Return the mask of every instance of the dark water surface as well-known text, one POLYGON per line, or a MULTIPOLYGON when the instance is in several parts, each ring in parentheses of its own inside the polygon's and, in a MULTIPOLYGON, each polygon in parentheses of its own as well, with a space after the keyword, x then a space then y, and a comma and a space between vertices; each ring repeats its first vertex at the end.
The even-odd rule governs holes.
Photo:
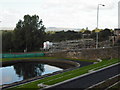
POLYGON ((2 72, 2 74, 0 74, 0 77, 2 77, 2 83, 0 83, 0 85, 13 83, 16 82, 24 80, 38 76, 44 75, 50 73, 61 70, 63 69, 53 66, 48 65, 46 64, 36 63, 30 62, 32 63, 19 63, 11 66, 1 67, 0 68, 0 72, 2 72))

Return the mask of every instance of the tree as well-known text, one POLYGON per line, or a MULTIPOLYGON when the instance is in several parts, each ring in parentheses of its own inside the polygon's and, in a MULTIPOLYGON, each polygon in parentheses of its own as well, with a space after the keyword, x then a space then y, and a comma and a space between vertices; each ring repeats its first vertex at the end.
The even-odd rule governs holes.
POLYGON ((9 52, 11 48, 12 49, 13 48, 12 43, 12 31, 2 31, 2 51, 5 52, 9 52))
POLYGON ((109 39, 110 38, 108 37, 113 35, 113 31, 110 29, 107 28, 103 30, 101 29, 95 29, 93 30, 91 35, 89 36, 92 38, 95 40, 96 40, 96 32, 98 32, 99 40, 100 41, 104 41, 109 39))
POLYGON ((28 51, 38 50, 41 46, 42 48, 42 43, 44 42, 45 30, 44 32, 45 28, 44 25, 41 23, 43 23, 42 20, 39 20, 39 16, 35 15, 31 16, 29 15, 25 15, 23 19, 25 20, 21 21, 23 20, 18 20, 20 21, 16 24, 16 28, 14 30, 14 34, 13 39, 15 50, 17 50, 18 52, 19 49, 23 51, 25 49, 28 51))
POLYGON ((53 41, 57 42, 56 41, 58 42, 60 41, 71 40, 80 39, 82 36, 83 35, 79 32, 77 32, 73 30, 72 31, 70 30, 66 31, 62 30, 64 31, 60 31, 53 33, 49 33, 45 34, 48 36, 46 36, 46 40, 53 41))
POLYGON ((16 73, 19 77, 23 77, 23 80, 31 78, 38 76, 41 76, 42 74, 45 70, 44 64, 32 63, 34 62, 30 63, 27 63, 24 62, 16 64, 13 66, 16 73), (28 69, 28 67, 29 67, 29 68, 28 69))
POLYGON ((92 39, 96 40, 96 34, 95 30, 92 30, 90 37, 90 38, 94 38, 92 39))
POLYGON ((16 27, 13 32, 13 38, 12 36, 13 46, 14 47, 13 50, 16 51, 23 51, 25 47, 25 30, 23 30, 23 24, 22 20, 19 20, 17 24, 16 23, 16 27))
POLYGON ((105 29, 101 31, 100 30, 99 36, 99 40, 102 41, 109 40, 109 36, 110 36, 114 33, 112 32, 111 31, 111 30, 107 28, 105 29))

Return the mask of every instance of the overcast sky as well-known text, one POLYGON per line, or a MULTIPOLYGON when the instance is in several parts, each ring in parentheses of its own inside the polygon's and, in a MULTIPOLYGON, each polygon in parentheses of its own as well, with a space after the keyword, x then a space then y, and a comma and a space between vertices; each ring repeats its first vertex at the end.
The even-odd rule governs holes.
POLYGON ((0 27, 15 27, 19 19, 23 19, 23 16, 27 14, 34 15, 34 14, 39 15, 40 19, 44 20, 43 21, 43 24, 47 27, 58 27, 75 28, 84 28, 89 27, 87 28, 92 29, 96 28, 97 18, 97 5, 100 4, 105 4, 105 7, 100 6, 99 21, 99 28, 117 28, 118 26, 118 1, 120 1, 120 0, 0 0, 0 21, 3 21, 0 23, 0 27))

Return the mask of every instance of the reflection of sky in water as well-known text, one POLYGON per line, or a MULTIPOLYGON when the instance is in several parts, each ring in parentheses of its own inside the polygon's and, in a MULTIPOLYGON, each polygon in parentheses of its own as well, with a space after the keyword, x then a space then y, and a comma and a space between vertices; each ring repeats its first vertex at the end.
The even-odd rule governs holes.
POLYGON ((13 83, 15 81, 19 81, 23 79, 22 77, 18 77, 18 76, 15 71, 13 66, 7 66, 9 67, 4 67, 0 68, 0 69, 2 73, 2 83, 5 84, 13 83))
POLYGON ((42 73, 42 75, 50 73, 57 71, 62 70, 62 69, 48 65, 44 65, 45 70, 46 71, 42 73))
MULTIPOLYGON (((6 66, 8 67, 4 67, 0 68, 0 72, 2 72, 2 74, 0 74, 1 79, 2 77, 2 83, 0 78, 0 85, 4 84, 8 84, 13 83, 18 81, 22 81, 24 76, 20 76, 17 74, 16 73, 15 68, 14 70, 14 66, 6 66)), ((50 73, 57 71, 62 70, 62 69, 52 66, 48 65, 44 65, 44 73, 43 71, 41 75, 47 74, 50 73)), ((38 71, 39 69, 40 68, 35 69, 38 71)))
POLYGON ((2 70, 0 68, 0 85, 2 85, 2 70))

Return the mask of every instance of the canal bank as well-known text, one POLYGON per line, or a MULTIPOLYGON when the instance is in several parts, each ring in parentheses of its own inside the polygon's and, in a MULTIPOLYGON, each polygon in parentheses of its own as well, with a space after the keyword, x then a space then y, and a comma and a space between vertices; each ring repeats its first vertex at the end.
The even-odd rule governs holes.
MULTIPOLYGON (((94 63, 92 62, 90 62, 78 61, 67 59, 48 59, 50 60, 45 59, 44 62, 45 60, 50 62, 53 63, 53 61, 56 65, 56 61, 60 66, 61 64, 60 65, 60 61, 61 63, 65 62, 67 62, 65 63, 70 65, 66 65, 69 66, 69 68, 67 67, 67 69, 66 67, 67 66, 64 67, 62 67, 66 69, 59 71, 52 73, 47 74, 42 76, 35 77, 27 80, 25 80, 18 82, 7 85, 5 85, 4 84, 3 89, 10 87, 15 86, 22 84, 28 83, 29 81, 29 83, 35 81, 48 77, 56 75, 60 75, 58 74, 69 71, 82 67, 92 64, 94 63), (70 64, 72 64, 72 67, 70 68, 71 65, 70 64), (74 63, 74 68, 73 66, 74 63)), ((43 59, 39 59, 35 60, 36 59, 32 60, 34 59, 29 60, 31 59, 26 59, 29 61, 33 60, 31 61, 38 61, 36 62, 43 61, 43 59)), ((9 61, 10 65, 11 63, 10 62, 14 63, 12 62, 17 63, 17 59, 16 61, 11 62, 13 61, 9 61)), ((4 65, 9 63, 6 61, 2 63, 4 63, 4 65)), ((23 59, 24 61, 26 60, 24 59, 23 59)))
POLYGON ((56 74, 56 73, 53 75, 43 78, 34 80, 35 81, 26 82, 28 83, 23 83, 23 84, 16 87, 16 86, 11 88, 11 89, 18 88, 41 88, 37 86, 37 85, 41 83, 45 83, 45 85, 52 85, 63 81, 66 80, 76 77, 82 75, 86 73, 92 69, 92 70, 95 69, 95 70, 101 68, 108 66, 115 63, 119 62, 119 60, 117 59, 113 59, 111 60, 104 60, 101 62, 94 64, 83 67, 79 68, 81 67, 75 68, 73 70, 73 67, 70 71, 70 68, 67 72, 67 69, 65 72, 59 73, 56 74))
POLYGON ((3 85, 3 88, 7 88, 12 86, 16 86, 17 85, 22 84, 36 80, 41 79, 47 77, 48 77, 62 73, 68 71, 78 68, 83 66, 93 64, 91 62, 87 63, 89 62, 80 61, 76 61, 64 59, 48 59, 50 60, 44 59, 45 60, 41 59, 24 59, 20 60, 15 60, 11 61, 13 60, 9 61, 3 61, 3 66, 10 65, 21 62, 25 63, 23 62, 38 62, 45 63, 55 66, 60 67, 65 69, 63 70, 52 73, 41 76, 39 76, 26 80, 25 80, 18 82, 7 85, 3 85))

